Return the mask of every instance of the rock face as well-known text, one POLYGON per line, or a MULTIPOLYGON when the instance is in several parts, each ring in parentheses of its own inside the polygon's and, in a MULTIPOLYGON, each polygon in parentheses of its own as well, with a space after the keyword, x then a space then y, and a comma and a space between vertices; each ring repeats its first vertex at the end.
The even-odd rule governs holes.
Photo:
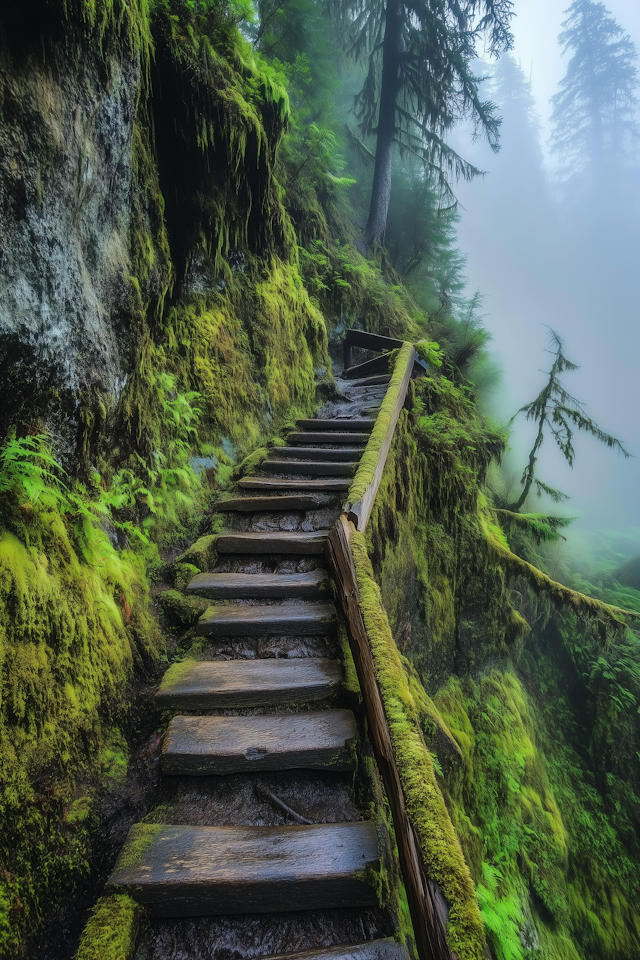
POLYGON ((117 395, 126 377, 128 338, 126 311, 130 276, 129 243, 132 189, 132 139, 140 72, 136 60, 110 58, 104 65, 90 51, 78 63, 78 49, 57 45, 40 56, 12 57, 5 53, 0 61, 0 332, 0 367, 3 419, 26 405, 34 411, 33 394, 41 393, 43 415, 54 390, 59 400, 46 422, 59 433, 77 405, 77 391, 89 389, 117 395), (28 405, 22 394, 29 389, 28 405))

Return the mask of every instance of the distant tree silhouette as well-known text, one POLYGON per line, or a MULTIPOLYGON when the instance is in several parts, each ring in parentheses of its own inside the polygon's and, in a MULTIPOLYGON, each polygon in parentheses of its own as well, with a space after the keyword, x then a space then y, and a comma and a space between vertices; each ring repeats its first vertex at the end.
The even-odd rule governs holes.
POLYGON ((636 47, 603 4, 592 0, 575 0, 569 8, 558 39, 563 48, 563 55, 570 51, 572 55, 558 92, 553 98, 551 149, 559 158, 562 180, 570 182, 576 195, 582 196, 591 189, 609 188, 609 198, 619 183, 624 170, 634 163, 640 143, 640 129, 636 121, 638 76, 636 47))

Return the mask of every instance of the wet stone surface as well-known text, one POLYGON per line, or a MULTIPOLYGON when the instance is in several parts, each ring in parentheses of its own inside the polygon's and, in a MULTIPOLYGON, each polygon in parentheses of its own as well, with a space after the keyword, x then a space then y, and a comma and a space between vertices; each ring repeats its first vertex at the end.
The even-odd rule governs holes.
POLYGON ((357 822, 363 819, 351 796, 352 775, 299 770, 291 770, 260 774, 253 773, 228 775, 221 777, 166 777, 162 779, 153 811, 145 818, 145 822, 197 826, 270 826, 293 825, 300 822, 277 806, 263 791, 268 791, 311 823, 357 822))
POLYGON ((358 943, 389 935, 392 931, 388 916, 382 911, 317 910, 268 915, 247 915, 234 917, 202 918, 180 921, 152 921, 142 938, 134 960, 251 960, 255 958, 350 943, 358 943))

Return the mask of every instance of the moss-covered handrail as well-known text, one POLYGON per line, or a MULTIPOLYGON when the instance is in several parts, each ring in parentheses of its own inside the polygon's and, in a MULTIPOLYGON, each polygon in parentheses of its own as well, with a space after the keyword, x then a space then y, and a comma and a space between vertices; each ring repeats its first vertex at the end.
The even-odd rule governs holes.
POLYGON ((348 492, 347 500, 343 507, 343 512, 359 531, 363 531, 367 525, 375 499, 400 413, 404 404, 416 357, 415 349, 411 343, 404 342, 398 353, 392 376, 371 434, 348 492))
POLYGON ((371 743, 390 806, 419 960, 453 960, 457 955, 480 960, 485 954, 485 936, 472 880, 435 777, 431 758, 420 729, 419 719, 368 558, 363 533, 370 516, 413 369, 416 353, 411 343, 404 343, 398 353, 391 381, 341 514, 327 539, 327 558, 347 621, 350 644, 366 713, 371 743), (449 926, 446 935, 438 907, 443 895, 449 908, 449 926))

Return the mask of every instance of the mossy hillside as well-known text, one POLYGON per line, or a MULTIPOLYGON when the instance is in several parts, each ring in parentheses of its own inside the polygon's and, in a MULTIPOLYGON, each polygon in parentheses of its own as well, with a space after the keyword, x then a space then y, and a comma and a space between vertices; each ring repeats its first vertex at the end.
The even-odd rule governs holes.
POLYGON ((5 530, 0 537, 0 667, 2 671, 2 697, 0 703, 0 764, 3 789, 0 804, 0 828, 3 870, 0 880, 0 956, 13 956, 20 952, 26 935, 35 929, 39 919, 56 910, 90 868, 92 834, 98 824, 89 795, 80 807, 75 794, 77 780, 113 778, 115 760, 102 762, 114 735, 113 722, 122 723, 126 692, 136 665, 155 660, 164 648, 148 613, 149 598, 141 560, 130 550, 115 551, 107 536, 96 529, 93 540, 94 553, 87 562, 76 534, 57 512, 30 510, 26 538, 5 530))
POLYGON ((482 417, 468 392, 443 377, 428 376, 412 382, 408 399, 413 409, 401 413, 367 532, 371 556, 393 631, 402 652, 412 661, 428 691, 434 691, 453 672, 477 669, 488 652, 504 656, 522 637, 525 624, 510 604, 505 572, 489 546, 482 518, 481 483, 490 460, 502 449, 503 439, 482 417))
POLYGON ((420 731, 419 718, 381 600, 362 534, 354 533, 351 541, 362 613, 372 652, 375 670, 393 745, 409 817, 416 831, 427 875, 438 883, 449 906, 448 943, 461 960, 480 960, 484 955, 485 941, 472 881, 436 780, 432 762, 420 731))
POLYGON ((637 955, 637 922, 631 907, 637 877, 638 789, 638 641, 623 625, 631 619, 552 580, 541 570, 543 559, 531 552, 529 564, 514 553, 481 486, 488 461, 501 440, 480 417, 468 392, 445 380, 416 383, 413 414, 402 413, 367 535, 384 601, 400 646, 411 662, 404 666, 424 736, 437 757, 437 777, 474 879, 491 947, 496 957, 629 958, 637 955), (487 660, 494 668, 485 675, 487 660))
POLYGON ((528 669, 526 684, 511 670, 493 671, 478 682, 454 679, 435 696, 435 704, 461 749, 464 762, 446 776, 445 795, 467 859, 477 880, 482 912, 498 957, 548 956, 590 958, 635 957, 638 950, 638 922, 634 907, 638 863, 631 829, 620 830, 621 810, 609 807, 593 783, 588 761, 575 747, 575 716, 568 707, 563 688, 567 678, 543 659, 535 670, 528 669))

